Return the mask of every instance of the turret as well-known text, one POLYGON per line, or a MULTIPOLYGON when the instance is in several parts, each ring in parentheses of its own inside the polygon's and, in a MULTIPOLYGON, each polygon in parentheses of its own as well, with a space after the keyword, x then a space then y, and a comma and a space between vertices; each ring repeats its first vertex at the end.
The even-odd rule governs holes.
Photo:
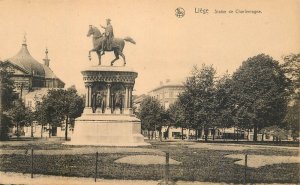
POLYGON ((50 58, 49 60, 48 55, 48 50, 46 47, 45 54, 45 58, 43 59, 44 63, 44 65, 48 66, 49 67, 50 58))

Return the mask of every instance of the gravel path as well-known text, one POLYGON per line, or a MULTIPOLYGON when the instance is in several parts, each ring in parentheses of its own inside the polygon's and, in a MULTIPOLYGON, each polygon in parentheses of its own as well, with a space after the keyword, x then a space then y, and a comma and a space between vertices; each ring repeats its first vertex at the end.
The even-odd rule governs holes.
MULTIPOLYGON (((160 164, 162 164, 161 165, 166 163, 165 160, 165 156, 151 155, 133 155, 131 156, 127 156, 119 159, 114 162, 119 163, 124 163, 128 164, 143 165, 160 164)), ((179 162, 170 158, 169 160, 169 164, 179 165, 182 162, 179 162)))
MULTIPOLYGON (((160 181, 138 180, 115 180, 101 179, 97 179, 97 183, 96 181, 95 183, 93 178, 66 177, 59 176, 39 175, 34 175, 34 179, 31 179, 29 174, 15 173, 7 172, 9 173, 0 172, 0 183, 2 184, 27 185, 157 185, 161 182, 160 181)), ((217 185, 221 184, 226 185, 230 185, 227 183, 219 183, 203 182, 179 181, 175 184, 178 185, 217 185)), ((274 183, 272 184, 267 184, 270 185, 279 185, 281 184, 274 183)), ((289 184, 284 184, 287 185, 289 184)))
POLYGON ((238 144, 227 144, 209 143, 195 143, 197 144, 187 146, 190 148, 200 148, 214 150, 226 150, 237 151, 253 149, 268 149, 270 148, 283 149, 299 151, 299 147, 295 147, 277 146, 257 145, 238 144))
MULTIPOLYGON (((82 147, 78 148, 65 149, 45 150, 34 150, 34 154, 39 155, 73 155, 90 154, 98 152, 99 153, 145 153, 163 155, 161 154, 165 154, 159 150, 154 149, 140 148, 131 148, 123 147, 125 148, 119 147, 82 147)), ((17 150, 5 149, 1 149, 0 151, 0 155, 7 154, 27 154, 32 151, 23 149, 17 150)))
MULTIPOLYGON (((299 157, 291 156, 274 156, 256 155, 248 155, 247 158, 247 165, 248 167, 257 168, 267 165, 270 165, 284 163, 300 163, 300 159, 299 157)), ((230 155, 226 155, 227 158, 239 159, 241 160, 235 161, 235 164, 244 165, 244 163, 245 155, 239 154, 232 154, 230 155)))

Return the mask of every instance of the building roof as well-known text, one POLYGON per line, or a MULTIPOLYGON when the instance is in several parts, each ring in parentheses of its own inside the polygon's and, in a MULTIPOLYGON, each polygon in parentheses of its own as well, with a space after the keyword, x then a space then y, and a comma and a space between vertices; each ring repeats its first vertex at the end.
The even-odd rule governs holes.
POLYGON ((156 91, 163 88, 168 87, 182 87, 183 89, 184 85, 184 81, 182 80, 176 80, 172 81, 168 79, 164 82, 160 82, 160 85, 151 90, 150 92, 156 91))
POLYGON ((23 42, 22 47, 18 53, 14 56, 6 60, 18 66, 26 71, 30 74, 32 74, 35 76, 45 76, 45 72, 44 68, 41 63, 40 64, 37 60, 33 58, 27 48, 27 44, 23 42))
MULTIPOLYGON (((39 63, 36 59, 33 58, 27 48, 26 40, 24 37, 24 41, 20 50, 16 55, 6 60, 9 62, 13 65, 17 67, 31 75, 32 74, 35 76, 39 76, 43 77, 47 79, 57 79, 63 83, 65 83, 63 81, 56 76, 49 66, 39 63)), ((46 59, 43 59, 48 61, 48 65, 50 60, 48 58, 48 51, 46 48, 46 59)))
POLYGON ((43 65, 43 66, 45 73, 45 78, 58 78, 50 68, 51 67, 49 67, 45 65, 43 65))

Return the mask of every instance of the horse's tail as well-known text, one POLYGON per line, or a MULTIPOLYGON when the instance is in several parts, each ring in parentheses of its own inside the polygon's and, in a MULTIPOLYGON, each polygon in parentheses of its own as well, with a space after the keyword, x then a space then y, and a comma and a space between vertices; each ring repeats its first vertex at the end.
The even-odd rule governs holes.
POLYGON ((133 44, 137 44, 136 43, 131 37, 125 37, 124 40, 133 44))

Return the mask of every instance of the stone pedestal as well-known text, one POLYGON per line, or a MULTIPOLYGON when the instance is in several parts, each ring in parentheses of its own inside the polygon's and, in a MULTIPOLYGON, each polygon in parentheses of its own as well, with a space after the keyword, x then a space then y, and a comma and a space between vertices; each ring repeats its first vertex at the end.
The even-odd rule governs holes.
POLYGON ((91 145, 114 146, 133 146, 150 145, 144 141, 144 138, 141 134, 141 121, 133 115, 132 106, 132 92, 136 76, 137 78, 137 73, 128 67, 102 66, 92 66, 82 72, 86 90, 86 99, 85 108, 82 116, 76 119, 75 122, 74 132, 72 136, 71 141, 66 143, 72 145, 91 145))
POLYGON ((144 142, 144 137, 140 134, 141 128, 140 120, 133 116, 122 116, 114 114, 103 114, 99 115, 97 114, 86 114, 78 119, 76 119, 74 131, 70 142, 67 143, 70 145, 87 145, 110 146, 136 146, 147 145, 149 144, 144 142))
POLYGON ((93 111, 91 107, 85 107, 83 113, 84 114, 88 114, 93 113, 93 111))

